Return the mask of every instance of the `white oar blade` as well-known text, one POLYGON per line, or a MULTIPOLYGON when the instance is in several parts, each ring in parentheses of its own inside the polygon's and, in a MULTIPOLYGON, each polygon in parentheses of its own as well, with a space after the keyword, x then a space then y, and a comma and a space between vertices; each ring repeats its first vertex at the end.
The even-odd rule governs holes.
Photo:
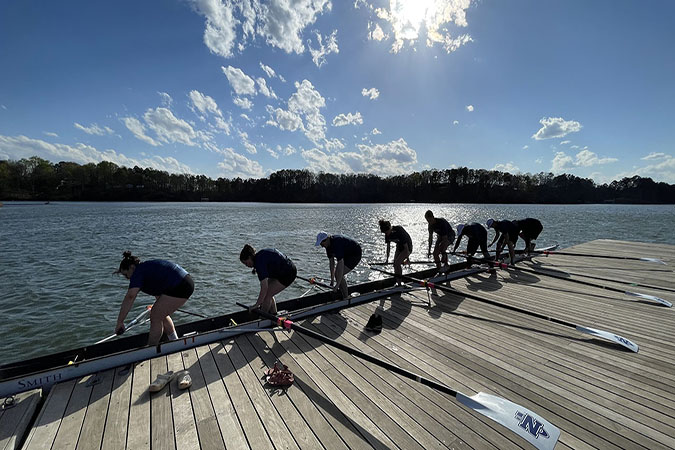
POLYGON ((644 261, 656 263, 664 265, 667 265, 667 263, 657 258, 656 258, 643 257, 639 259, 642 261, 644 261))
POLYGON ((549 450, 554 448, 560 435, 560 430, 552 424, 526 408, 502 398, 481 392, 471 397, 458 392, 456 396, 457 400, 467 407, 482 414, 499 423, 526 440, 540 450, 549 450))
POLYGON ((672 307, 672 303, 671 303, 666 300, 659 297, 647 294, 637 293, 638 292, 625 291, 625 295, 633 296, 644 299, 657 302, 667 307, 672 307))
POLYGON ((580 332, 596 336, 619 344, 627 348, 632 351, 637 353, 639 350, 639 346, 630 340, 615 334, 601 330, 579 326, 576 326, 576 330, 580 332))

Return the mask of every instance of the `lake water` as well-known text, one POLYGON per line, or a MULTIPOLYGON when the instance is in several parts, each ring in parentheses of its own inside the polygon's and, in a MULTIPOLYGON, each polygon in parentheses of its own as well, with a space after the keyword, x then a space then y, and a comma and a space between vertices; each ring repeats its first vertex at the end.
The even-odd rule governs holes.
MULTIPOLYGON (((404 226, 411 235, 415 248, 411 259, 426 259, 427 231, 424 212, 431 208, 437 217, 445 217, 452 224, 475 221, 483 223, 489 218, 539 218, 545 227, 537 245, 557 243, 564 247, 600 238, 675 244, 673 229, 675 206, 593 205, 372 204, 335 204, 187 203, 56 203, 45 205, 7 202, 0 210, 0 362, 4 363, 90 344, 112 333, 122 299, 128 285, 125 279, 110 274, 118 267, 123 251, 128 249, 142 259, 169 259, 186 268, 195 279, 196 291, 183 309, 207 315, 217 315, 237 310, 236 301, 251 304, 256 300, 259 287, 258 279, 237 259, 244 244, 249 243, 257 249, 275 246, 296 263, 299 275, 329 277, 328 262, 323 249, 313 247, 318 230, 351 236, 362 244, 365 261, 382 261, 387 247, 376 223, 381 217, 404 226)), ((379 277, 362 263, 347 279, 352 283, 379 277)), ((309 287, 299 280, 277 297, 282 300, 303 294, 309 287)), ((128 318, 134 318, 144 305, 151 304, 154 298, 140 294, 128 318)), ((177 312, 173 317, 178 324, 195 318, 177 312)))

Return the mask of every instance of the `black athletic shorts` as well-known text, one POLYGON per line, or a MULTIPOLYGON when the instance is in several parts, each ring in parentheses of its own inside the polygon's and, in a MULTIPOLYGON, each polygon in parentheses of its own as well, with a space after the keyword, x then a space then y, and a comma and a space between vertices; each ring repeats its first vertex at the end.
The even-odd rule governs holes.
POLYGON ((286 287, 290 286, 292 283, 296 278, 297 274, 297 270, 295 266, 292 262, 288 261, 292 264, 291 265, 292 268, 290 269, 278 278, 279 282, 286 287))
POLYGON ((362 251, 360 245, 358 248, 358 252, 345 257, 344 259, 344 263, 345 267, 349 268, 349 270, 352 270, 357 266, 361 259, 362 255, 362 251))
POLYGON ((194 282, 191 276, 188 273, 181 281, 179 284, 173 287, 166 290, 163 294, 168 296, 187 299, 191 296, 194 291, 194 282))

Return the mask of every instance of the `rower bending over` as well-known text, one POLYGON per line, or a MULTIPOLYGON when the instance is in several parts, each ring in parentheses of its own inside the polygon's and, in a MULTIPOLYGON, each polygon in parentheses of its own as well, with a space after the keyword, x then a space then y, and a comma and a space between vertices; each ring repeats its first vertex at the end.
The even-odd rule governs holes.
POLYGON ((514 221, 518 227, 519 231, 519 235, 525 242, 525 247, 528 257, 533 249, 534 250, 535 245, 535 241, 543 229, 543 226, 539 220, 532 218, 527 218, 520 220, 514 221))
POLYGON ((491 247, 498 239, 496 250, 495 260, 498 261, 501 252, 505 245, 508 246, 510 259, 512 265, 515 264, 515 245, 518 239, 519 230, 517 224, 513 221, 505 220, 499 221, 495 221, 492 219, 488 219, 487 224, 487 228, 494 228, 496 233, 494 238, 490 245, 491 247))
POLYGON ((451 245, 455 238, 454 231, 446 219, 442 218, 435 218, 431 210, 425 212, 425 218, 428 223, 429 239, 429 243, 427 256, 430 257, 432 255, 431 248, 433 240, 433 234, 437 233, 436 243, 434 247, 433 254, 434 261, 439 270, 442 262, 444 266, 448 266, 448 258, 446 252, 447 248, 451 245))
POLYGON ((410 236, 402 226, 392 226, 390 221, 380 220, 379 225, 381 232, 385 234, 385 241, 387 245, 386 256, 385 262, 387 262, 390 254, 390 246, 391 242, 396 242, 396 248, 393 262, 394 272, 396 275, 396 284, 400 286, 402 283, 402 265, 411 254, 413 247, 412 240, 410 236))
POLYGON ((472 262, 472 257, 480 246, 484 259, 489 260, 490 256, 487 249, 487 230, 480 224, 475 222, 470 224, 461 224, 457 226, 457 239, 454 247, 452 253, 455 253, 460 243, 463 236, 467 236, 468 240, 466 252, 468 257, 467 260, 470 265, 472 262))
POLYGON ((249 307, 249 311, 255 308, 260 308, 261 311, 277 315, 276 301, 274 296, 282 291, 294 281, 297 275, 297 270, 293 262, 282 253, 275 249, 263 249, 257 252, 247 243, 243 248, 240 254, 240 261, 249 268, 254 268, 253 273, 257 273, 260 284, 260 290, 258 298, 254 306, 249 307))
POLYGON ((175 263, 164 260, 152 260, 141 263, 139 258, 132 255, 130 251, 125 251, 121 262, 117 271, 130 281, 128 289, 121 306, 115 330, 118 335, 125 331, 124 320, 131 308, 139 291, 157 297, 150 313, 150 327, 147 344, 153 346, 158 344, 163 333, 171 340, 178 339, 175 327, 170 315, 185 304, 194 291, 194 283, 187 271, 175 263))
POLYGON ((339 235, 329 235, 324 232, 318 232, 315 246, 321 246, 325 248, 327 256, 330 262, 331 284, 332 287, 335 282, 334 291, 340 290, 343 298, 347 298, 349 295, 345 276, 357 266, 361 259, 362 253, 361 247, 357 242, 350 238, 339 235))

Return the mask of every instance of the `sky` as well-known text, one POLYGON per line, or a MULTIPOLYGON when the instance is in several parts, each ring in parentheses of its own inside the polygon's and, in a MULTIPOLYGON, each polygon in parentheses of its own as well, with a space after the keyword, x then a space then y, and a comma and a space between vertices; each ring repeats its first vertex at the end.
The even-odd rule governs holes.
POLYGON ((158 0, 99 2, 72 0, 66 1, 0 0, 0 160, 38 156, 53 162, 72 161, 82 164, 110 161, 118 165, 230 178, 260 178, 282 169, 309 169, 316 172, 398 175, 422 170, 467 167, 521 173, 568 173, 605 183, 634 174, 675 184, 675 1, 583 0, 555 1, 527 0, 158 0))

